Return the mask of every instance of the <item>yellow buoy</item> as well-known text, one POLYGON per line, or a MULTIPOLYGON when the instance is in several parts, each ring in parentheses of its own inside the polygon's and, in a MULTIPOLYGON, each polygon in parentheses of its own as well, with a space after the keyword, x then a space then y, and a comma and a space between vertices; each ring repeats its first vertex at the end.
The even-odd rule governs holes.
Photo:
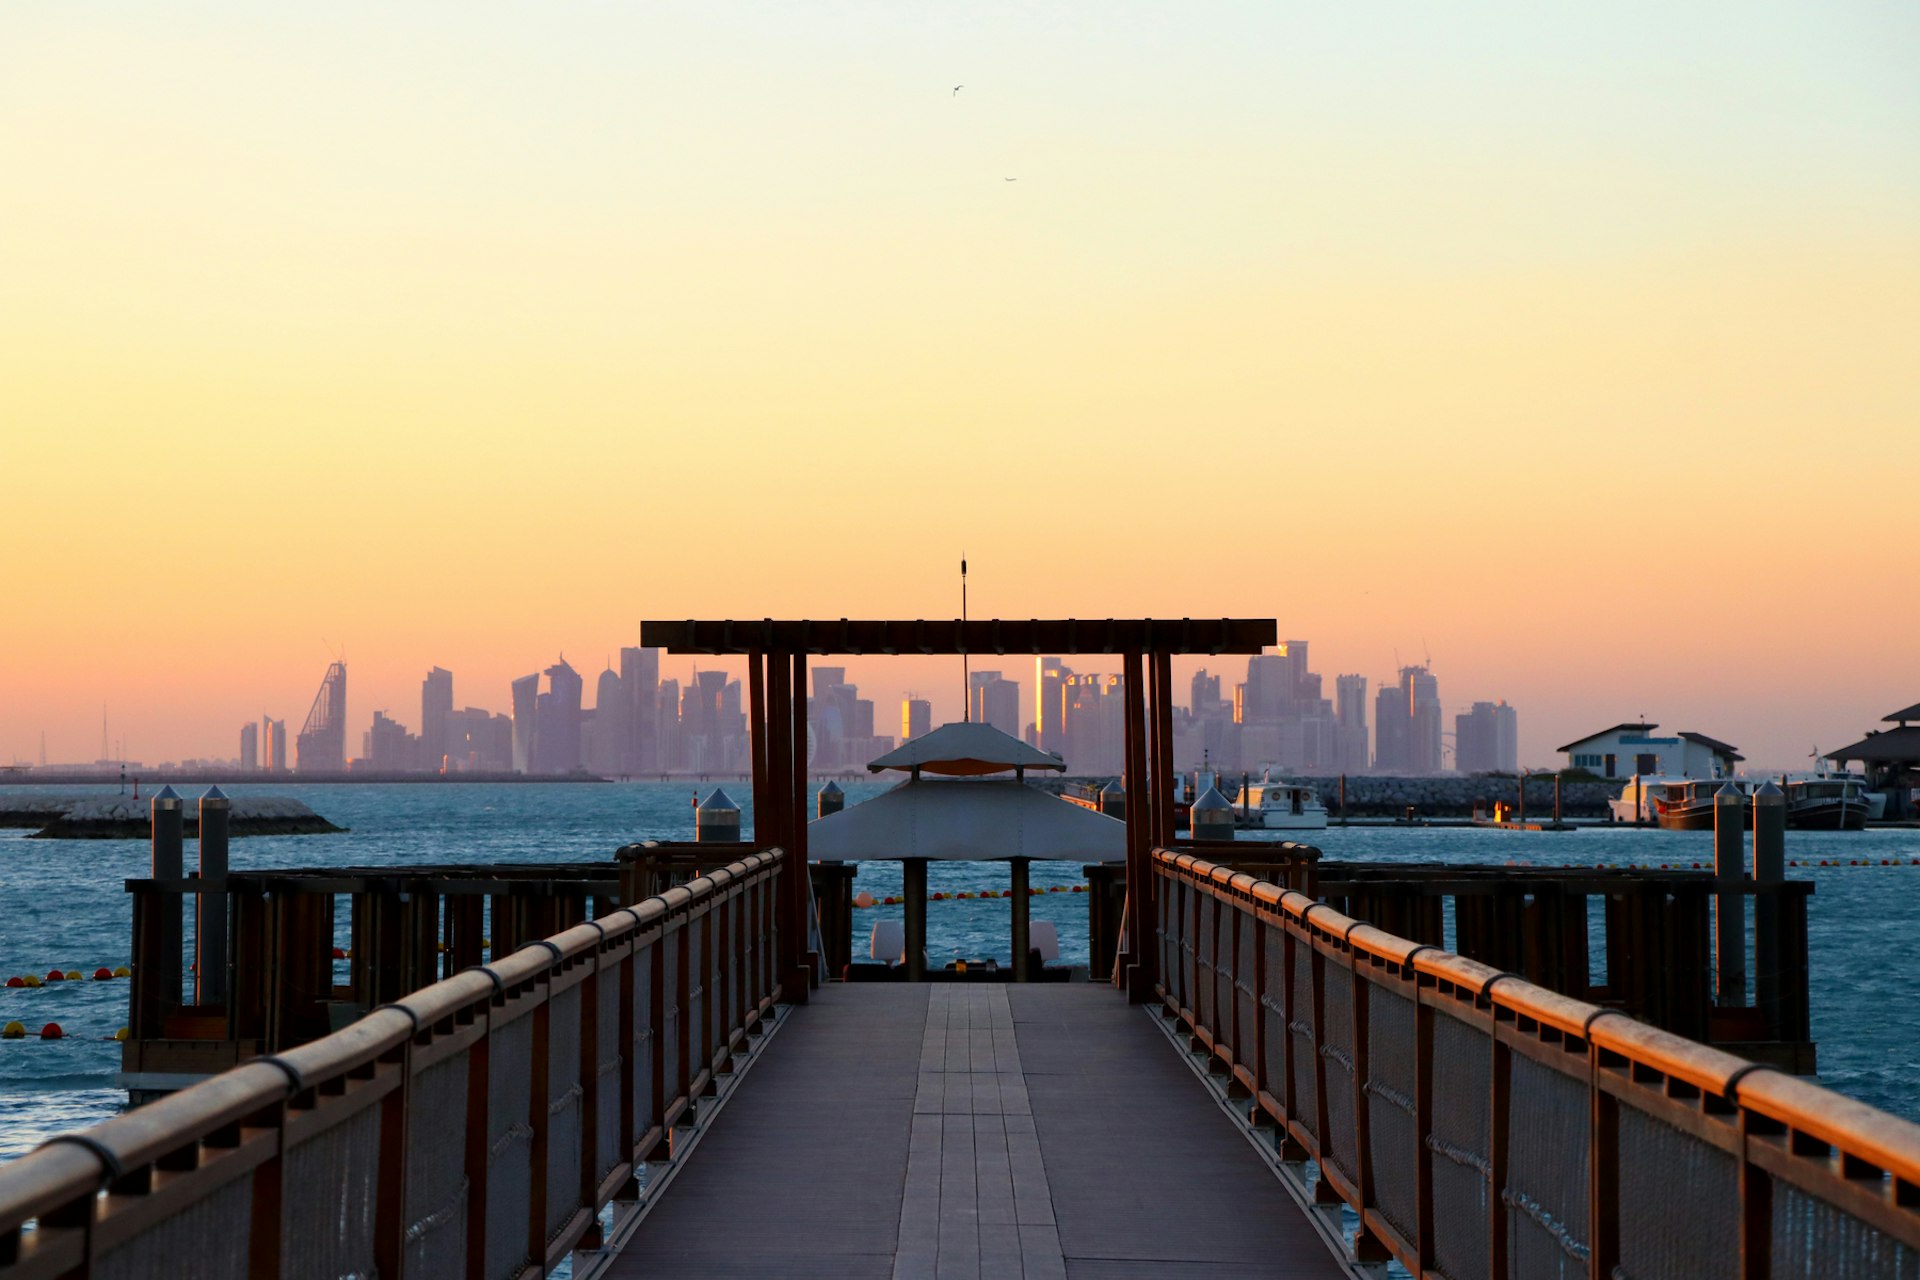
POLYGON ((125 965, 121 965, 115 967, 112 971, 115 978, 131 977, 132 972, 131 968, 125 965))
POLYGON ((113 1040, 124 1042, 130 1038, 130 1032, 129 1028, 123 1026, 116 1031, 113 1036, 113 1040))
POLYGON ((81 980, 84 976, 80 970, 75 969, 66 971, 66 980, 81 980))
POLYGON ((30 973, 23 976, 23 985, 29 988, 38 988, 43 986, 43 980, 35 974, 30 973))
POLYGON ((25 1035, 25 1029, 23 1024, 17 1020, 6 1023, 4 1027, 0 1027, 0 1038, 9 1039, 22 1039, 25 1035))

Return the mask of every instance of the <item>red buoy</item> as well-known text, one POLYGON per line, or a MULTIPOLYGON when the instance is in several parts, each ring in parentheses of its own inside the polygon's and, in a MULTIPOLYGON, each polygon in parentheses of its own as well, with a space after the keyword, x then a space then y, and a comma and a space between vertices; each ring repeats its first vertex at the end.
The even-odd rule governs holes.
POLYGON ((62 1038, 64 1034, 63 1030, 58 1023, 48 1023, 41 1029, 40 1036, 43 1040, 56 1040, 62 1038))
POLYGON ((338 947, 332 948, 332 959, 337 960, 343 960, 347 958, 346 952, 338 947))
POLYGON ((57 968, 49 971, 46 976, 45 980, 49 982, 65 980, 65 973, 57 968))
POLYGON ((9 988, 23 988, 25 984, 24 980, 20 977, 16 975, 8 978, 5 985, 9 988))
POLYGON ((112 969, 103 966, 96 969, 92 975, 94 980, 99 981, 111 980, 113 977, 112 969))

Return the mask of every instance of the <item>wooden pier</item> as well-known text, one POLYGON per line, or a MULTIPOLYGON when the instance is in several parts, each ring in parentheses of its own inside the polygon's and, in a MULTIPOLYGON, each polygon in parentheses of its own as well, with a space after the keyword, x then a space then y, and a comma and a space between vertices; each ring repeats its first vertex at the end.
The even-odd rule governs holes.
MULTIPOLYGON (((0 1277, 204 1276, 539 1277, 570 1261, 576 1276, 1383 1276, 1390 1260, 1422 1278, 1639 1280, 1911 1280, 1920 1270, 1920 1129, 1782 1071, 1347 914, 1320 894, 1403 916, 1416 936, 1432 921, 1431 898, 1282 851, 1257 875, 1171 843, 1171 806, 1133 805, 1117 904, 1091 894, 1089 907, 1116 922, 1115 984, 825 984, 808 920, 801 801, 804 654, 815 651, 1075 651, 1077 645, 1123 652, 1136 696, 1152 670, 1153 714, 1129 699, 1130 776, 1166 776, 1167 652, 1272 639, 1272 623, 674 624, 674 641, 755 653, 756 791, 769 826, 726 864, 687 868, 643 857, 529 891, 495 871, 483 896, 428 877, 368 882, 365 946, 412 959, 418 989, 396 992, 378 971, 353 979, 353 1019, 0 1166, 0 1277), (448 931, 472 938, 470 898, 499 912, 489 958, 446 974, 448 931)), ((239 954, 281 967, 287 1000, 314 1002, 329 955, 309 953, 322 887, 264 893, 265 938, 235 932, 239 954)), ((246 897, 259 887, 231 876, 217 884, 154 887, 140 917, 157 962, 191 895, 246 897)), ((1567 955, 1538 887, 1517 900, 1523 960, 1567 955)), ((1501 938, 1498 904, 1473 929, 1501 938)))

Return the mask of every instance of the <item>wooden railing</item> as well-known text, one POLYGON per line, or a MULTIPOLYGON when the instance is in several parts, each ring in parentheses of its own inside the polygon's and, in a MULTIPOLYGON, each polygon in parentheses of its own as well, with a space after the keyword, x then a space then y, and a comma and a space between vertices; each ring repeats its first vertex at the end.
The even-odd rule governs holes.
POLYGON ((1165 1006, 1257 1120, 1274 1125, 1282 1159, 1316 1167, 1315 1198, 1351 1208, 1360 1222, 1352 1247, 1360 1261, 1396 1259, 1417 1277, 1570 1277, 1692 1280, 1920 1275, 1920 1127, 1782 1073, 1658 1030, 1625 1015, 1547 991, 1511 974, 1366 926, 1314 899, 1164 848, 1155 853, 1157 931, 1165 1006))
POLYGON ((600 1244, 605 1209, 640 1195, 641 1162, 669 1153, 674 1128, 725 1071, 777 999, 775 898, 786 855, 771 849, 433 984, 304 1046, 255 1059, 195 1086, 78 1133, 62 1135, 0 1170, 0 1277, 157 1274, 490 1277, 545 1273, 574 1250, 600 1244))

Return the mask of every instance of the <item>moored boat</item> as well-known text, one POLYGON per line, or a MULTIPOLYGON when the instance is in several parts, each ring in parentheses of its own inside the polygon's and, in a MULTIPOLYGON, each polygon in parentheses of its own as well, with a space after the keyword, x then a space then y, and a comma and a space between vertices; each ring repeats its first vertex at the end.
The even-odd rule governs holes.
POLYGON ((1648 791, 1648 802, 1660 827, 1671 830, 1710 830, 1714 826, 1715 798, 1724 787, 1731 786, 1740 794, 1743 827, 1750 829, 1752 825, 1751 784, 1739 779, 1667 779, 1648 791))
POLYGON ((1313 785, 1274 779, 1269 769, 1260 781, 1243 785, 1236 807, 1248 816, 1250 824, 1273 830, 1324 830, 1328 824, 1328 814, 1313 785))
POLYGON ((1820 771, 1814 773, 1786 776, 1783 780, 1786 799, 1786 819, 1789 829, 1863 830, 1873 812, 1875 796, 1867 790, 1864 778, 1849 773, 1820 771))

